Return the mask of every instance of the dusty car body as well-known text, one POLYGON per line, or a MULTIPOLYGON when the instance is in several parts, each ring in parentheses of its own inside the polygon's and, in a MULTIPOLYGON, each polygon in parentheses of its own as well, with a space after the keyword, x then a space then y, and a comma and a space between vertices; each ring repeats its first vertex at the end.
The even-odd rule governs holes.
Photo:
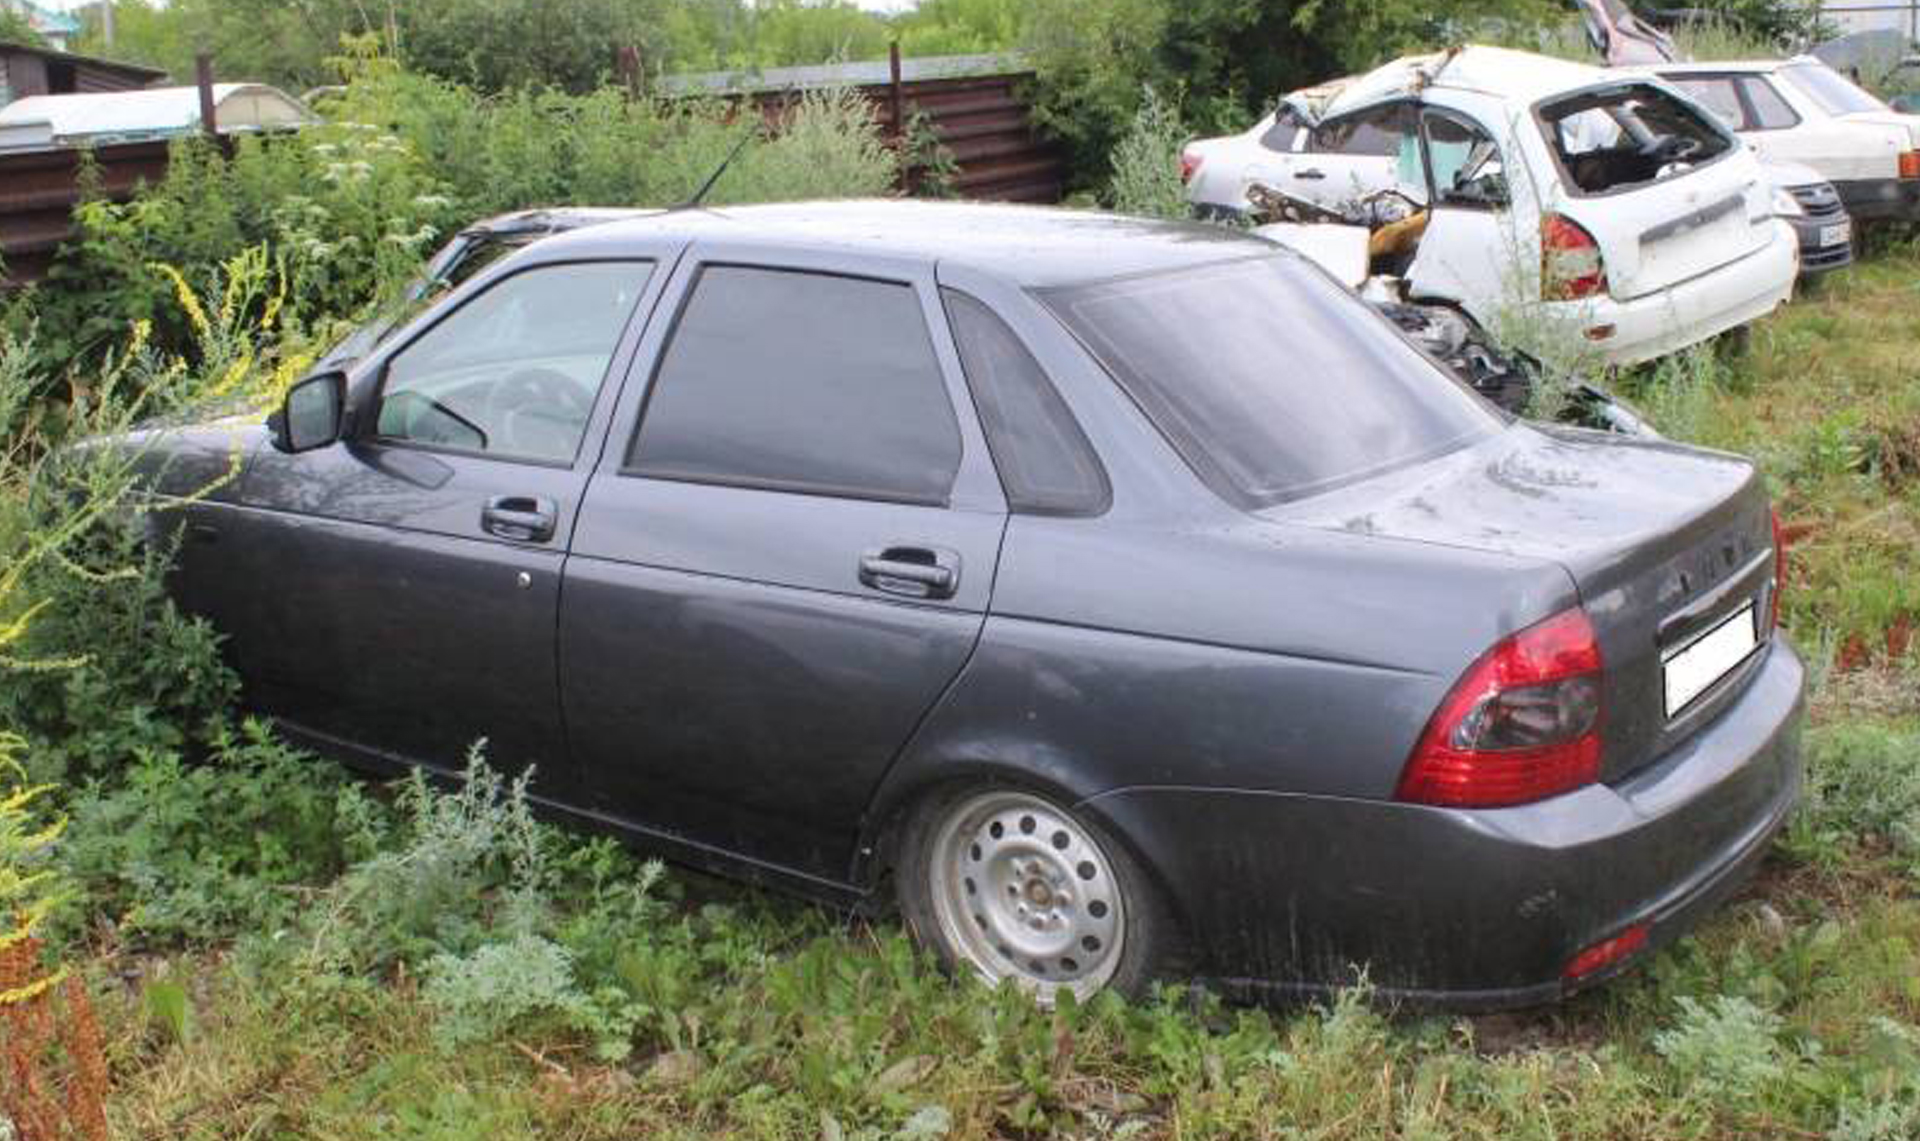
POLYGON ((1662 64, 1649 69, 1710 108, 1765 159, 1805 165, 1833 184, 1849 216, 1862 223, 1920 220, 1920 116, 1895 111, 1817 58, 1806 56, 1785 60, 1731 61, 1662 64))
POLYGON ((1712 116, 1659 82, 1501 48, 1472 47, 1396 61, 1365 75, 1284 98, 1274 118, 1256 128, 1264 141, 1257 162, 1214 161, 1218 139, 1189 145, 1184 160, 1191 202, 1205 208, 1243 209, 1248 185, 1261 184, 1319 204, 1398 202, 1421 226, 1401 253, 1406 300, 1453 304, 1485 328, 1517 306, 1565 328, 1606 365, 1632 365, 1691 346, 1764 315, 1789 298, 1798 269, 1796 236, 1774 216, 1774 198, 1756 159, 1712 116))
POLYGON ((1173 964, 1247 994, 1308 993, 1368 976, 1384 995, 1478 1008, 1550 1000, 1618 973, 1683 931, 1755 865, 1798 796, 1802 666, 1774 624, 1778 564, 1763 484, 1750 463, 1724 453, 1514 421, 1455 384, 1354 297, 1293 253, 1215 227, 1026 208, 882 202, 675 212, 555 235, 485 268, 354 366, 297 384, 269 424, 159 428, 123 443, 148 449, 157 494, 185 495, 241 454, 240 476, 158 518, 178 528, 177 597, 222 630, 251 700, 301 739, 372 768, 453 767, 477 736, 507 771, 538 765, 532 791, 552 814, 694 864, 854 907, 901 907, 914 934, 959 968, 1039 992, 1135 989, 1173 964))

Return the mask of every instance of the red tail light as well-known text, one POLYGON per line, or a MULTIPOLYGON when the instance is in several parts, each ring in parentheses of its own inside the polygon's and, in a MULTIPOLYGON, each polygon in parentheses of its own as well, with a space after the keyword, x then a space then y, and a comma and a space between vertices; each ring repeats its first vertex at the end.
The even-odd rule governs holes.
POLYGON ((1771 519, 1774 554, 1774 582, 1770 596, 1769 631, 1776 630, 1779 625, 1781 598, 1786 583, 1787 565, 1787 548, 1779 514, 1776 508, 1771 511, 1771 519))
POLYGON ((1899 155, 1898 168, 1898 176, 1903 179, 1913 179, 1920 178, 1920 150, 1909 150, 1899 155))
POLYGON ((1576 300, 1604 293, 1606 286, 1604 259, 1597 243, 1588 231, 1573 221, 1559 214, 1547 214, 1541 220, 1542 264, 1542 298, 1549 301, 1576 300))
POLYGON ((1204 162, 1204 156, 1190 151, 1183 151, 1180 156, 1180 176, 1183 184, 1190 183, 1194 176, 1198 173, 1204 162))
POLYGON ((1642 922, 1626 929, 1619 934, 1581 951, 1563 968, 1563 979, 1574 981, 1622 961, 1644 947, 1648 939, 1650 924, 1642 922))
POLYGON ((1575 607, 1503 640, 1474 663, 1439 705, 1405 766, 1396 795, 1400 800, 1450 807, 1495 807, 1541 800, 1596 781, 1600 772, 1603 662, 1591 623, 1582 609, 1575 607))

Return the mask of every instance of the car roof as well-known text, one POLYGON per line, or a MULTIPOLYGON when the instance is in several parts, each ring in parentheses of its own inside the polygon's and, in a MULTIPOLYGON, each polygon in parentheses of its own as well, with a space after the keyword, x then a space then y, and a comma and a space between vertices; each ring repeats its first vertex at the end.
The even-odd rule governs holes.
POLYGON ((1723 60, 1678 62, 1636 66, 1634 71, 1671 75, 1706 73, 1728 73, 1732 72, 1753 73, 1769 72, 1791 65, 1817 64, 1822 62, 1815 57, 1803 55, 1786 59, 1723 60))
POLYGON ((1379 101, 1427 90, 1453 90, 1478 93, 1531 103, 1547 97, 1618 80, 1619 74, 1604 68, 1519 50, 1479 45, 1468 45, 1443 51, 1402 57, 1343 83, 1326 103, 1321 117, 1332 116, 1379 101))
POLYGON ((541 249, 572 254, 617 254, 623 244, 642 237, 705 239, 815 251, 840 251, 962 265, 1031 287, 1072 284, 1215 262, 1239 256, 1286 254, 1272 243, 1218 226, 1049 207, 895 199, 826 201, 670 211, 578 229, 542 241, 541 249))

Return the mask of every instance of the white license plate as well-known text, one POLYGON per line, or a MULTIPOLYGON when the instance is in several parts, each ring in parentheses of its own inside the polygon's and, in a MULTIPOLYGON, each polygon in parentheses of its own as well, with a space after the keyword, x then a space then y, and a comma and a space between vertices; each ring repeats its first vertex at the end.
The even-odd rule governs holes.
POLYGON ((1835 224, 1822 226, 1819 232, 1819 246, 1823 248, 1850 242, 1851 232, 1850 221, 1835 224))
POLYGON ((1672 717, 1741 663, 1758 646, 1757 604, 1751 602, 1687 644, 1663 655, 1666 715, 1672 717))

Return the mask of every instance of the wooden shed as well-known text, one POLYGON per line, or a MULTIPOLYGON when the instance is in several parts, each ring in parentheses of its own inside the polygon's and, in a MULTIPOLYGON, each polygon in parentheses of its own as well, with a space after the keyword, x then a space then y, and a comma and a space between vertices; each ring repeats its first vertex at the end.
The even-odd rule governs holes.
POLYGON ((0 40, 0 106, 31 96, 115 92, 145 88, 165 77, 165 71, 0 40))

